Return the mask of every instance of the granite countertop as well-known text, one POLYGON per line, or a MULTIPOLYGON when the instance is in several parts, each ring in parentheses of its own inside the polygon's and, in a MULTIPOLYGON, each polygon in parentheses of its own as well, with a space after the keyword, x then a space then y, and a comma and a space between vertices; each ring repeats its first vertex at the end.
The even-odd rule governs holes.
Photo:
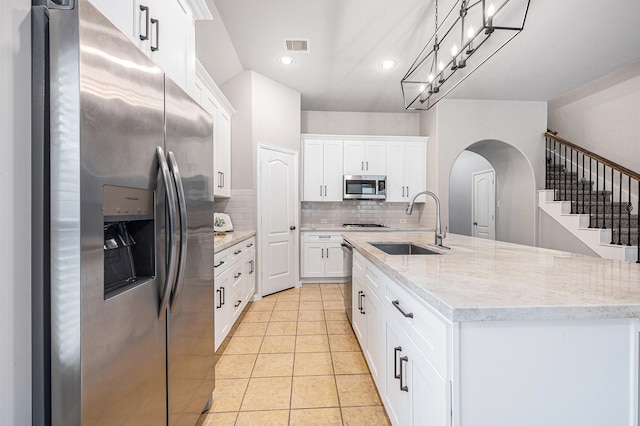
POLYGON ((257 233, 254 231, 233 231, 235 232, 230 232, 223 235, 214 235, 214 254, 245 240, 255 235, 257 233))
POLYGON ((421 299, 452 321, 533 320, 627 318, 640 317, 640 264, 605 259, 540 248, 449 234, 443 243, 452 250, 443 250, 444 254, 423 256, 389 255, 372 246, 368 242, 412 242, 423 246, 434 243, 434 233, 349 233, 343 235, 358 251, 413 292, 421 299))

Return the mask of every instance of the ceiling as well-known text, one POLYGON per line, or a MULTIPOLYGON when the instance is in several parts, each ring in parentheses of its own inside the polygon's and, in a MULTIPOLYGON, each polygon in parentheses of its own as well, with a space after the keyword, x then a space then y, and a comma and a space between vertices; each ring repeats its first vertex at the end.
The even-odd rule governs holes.
MULTIPOLYGON (((301 93, 302 110, 386 112, 404 112, 400 81, 419 52, 429 39, 433 30, 433 1, 427 0, 214 0, 243 68, 256 71, 301 93), (310 52, 288 54, 296 60, 292 66, 283 66, 277 59, 286 53, 283 38, 310 38, 310 52), (377 63, 386 58, 397 60, 398 66, 391 70, 381 70, 377 63)), ((640 59, 640 2, 636 0, 618 0, 611 2, 588 0, 531 0, 525 30, 449 94, 450 98, 546 101, 550 100, 623 66, 640 59)), ((441 11, 444 0, 440 0, 441 11)))

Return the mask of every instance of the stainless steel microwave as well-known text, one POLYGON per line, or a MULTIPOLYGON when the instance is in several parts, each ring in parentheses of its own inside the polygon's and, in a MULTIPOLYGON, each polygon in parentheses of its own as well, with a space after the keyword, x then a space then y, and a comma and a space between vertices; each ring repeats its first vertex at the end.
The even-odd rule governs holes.
POLYGON ((343 200, 353 199, 374 200, 386 199, 386 176, 380 175, 344 175, 343 194, 343 200))

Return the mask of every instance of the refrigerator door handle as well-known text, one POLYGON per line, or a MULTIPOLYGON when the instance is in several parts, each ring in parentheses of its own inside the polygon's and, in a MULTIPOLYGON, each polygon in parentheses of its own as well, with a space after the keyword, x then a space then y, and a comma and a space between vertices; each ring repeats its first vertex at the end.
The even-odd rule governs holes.
POLYGON ((175 183, 179 210, 179 224, 180 238, 178 260, 178 266, 175 283, 172 291, 170 308, 174 309, 180 293, 184 279, 184 274, 187 256, 187 213, 185 193, 177 162, 174 153, 168 150, 168 164, 175 183))
POLYGON ((158 146, 156 149, 156 156, 162 175, 166 193, 168 217, 167 224, 168 245, 169 249, 167 254, 168 258, 167 262, 168 266, 166 272, 165 281, 161 296, 160 303, 159 317, 162 318, 165 314, 168 304, 173 282, 175 281, 177 266, 177 260, 175 254, 175 249, 174 230, 176 213, 175 200, 176 197, 175 192, 166 158, 162 147, 158 146))

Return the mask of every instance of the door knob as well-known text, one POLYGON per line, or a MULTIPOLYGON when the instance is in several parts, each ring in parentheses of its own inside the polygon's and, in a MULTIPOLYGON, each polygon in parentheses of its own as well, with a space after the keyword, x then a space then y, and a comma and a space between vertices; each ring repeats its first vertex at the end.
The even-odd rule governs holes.
POLYGON ((293 231, 294 230, 297 228, 294 226, 290 226, 289 229, 293 231))
POLYGON ((476 226, 479 224, 477 222, 473 222, 473 225, 476 226))

